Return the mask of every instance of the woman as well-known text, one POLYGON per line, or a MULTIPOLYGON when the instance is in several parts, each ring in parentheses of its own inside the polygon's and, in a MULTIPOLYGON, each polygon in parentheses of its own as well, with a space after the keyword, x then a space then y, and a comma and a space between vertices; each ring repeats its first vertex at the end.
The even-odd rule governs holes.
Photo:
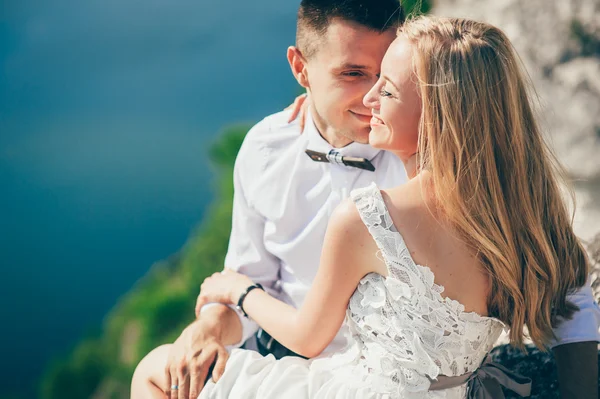
MULTIPOLYGON (((352 201, 342 204, 331 217, 318 274, 303 306, 297 310, 271 297, 244 276, 233 272, 218 273, 204 282, 201 292, 202 303, 217 302, 242 305, 243 310, 282 345, 312 360, 290 357, 277 361, 250 351, 234 350, 219 381, 208 383, 199 398, 442 398, 491 397, 499 387, 479 386, 472 375, 484 376, 491 366, 484 360, 504 327, 509 328, 511 343, 523 347, 526 325, 530 339, 541 349, 550 341, 556 317, 568 317, 574 309, 566 300, 566 293, 584 284, 589 268, 586 256, 571 227, 569 215, 560 195, 557 171, 534 118, 523 75, 508 39, 500 30, 486 24, 462 19, 421 18, 406 23, 384 57, 380 79, 363 101, 373 111, 370 145, 395 153, 405 164, 410 180, 406 185, 381 192, 375 185, 353 192, 352 201), (347 349, 333 356, 317 357, 337 333, 345 318, 352 332, 347 349)), ((527 395, 527 383, 509 375, 508 388, 527 395)))

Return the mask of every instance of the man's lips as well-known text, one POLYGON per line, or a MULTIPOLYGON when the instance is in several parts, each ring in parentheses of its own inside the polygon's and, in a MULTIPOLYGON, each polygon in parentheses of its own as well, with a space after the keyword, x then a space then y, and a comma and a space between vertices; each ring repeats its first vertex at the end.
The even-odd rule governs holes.
POLYGON ((355 116, 355 117, 363 122, 368 123, 370 123, 372 116, 371 114, 361 114, 351 111, 349 112, 355 116))

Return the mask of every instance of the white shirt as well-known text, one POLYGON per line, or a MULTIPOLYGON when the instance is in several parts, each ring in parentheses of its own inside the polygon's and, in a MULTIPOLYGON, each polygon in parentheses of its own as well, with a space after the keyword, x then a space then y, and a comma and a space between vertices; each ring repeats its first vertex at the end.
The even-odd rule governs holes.
MULTIPOLYGON (((382 189, 401 185, 407 181, 404 167, 399 158, 389 152, 378 150, 366 144, 353 143, 337 150, 343 156, 363 157, 370 160, 375 168, 374 172, 348 166, 312 161, 304 151, 308 149, 328 154, 332 147, 319 134, 311 117, 307 115, 305 131, 301 134, 298 122, 287 123, 289 112, 281 112, 268 117, 253 127, 247 135, 237 157, 234 170, 234 199, 232 229, 225 266, 248 276, 254 281, 263 285, 271 295, 297 308, 301 306, 319 267, 321 251, 328 222, 335 207, 355 189, 365 187, 374 181, 382 189)), ((562 342, 600 341, 598 326, 600 322, 600 312, 588 287, 573 299, 582 309, 571 321, 564 323, 558 331, 562 342)), ((257 331, 258 325, 238 312, 243 328, 242 344, 257 331)), ((342 330, 325 351, 340 350, 345 343, 342 330)))

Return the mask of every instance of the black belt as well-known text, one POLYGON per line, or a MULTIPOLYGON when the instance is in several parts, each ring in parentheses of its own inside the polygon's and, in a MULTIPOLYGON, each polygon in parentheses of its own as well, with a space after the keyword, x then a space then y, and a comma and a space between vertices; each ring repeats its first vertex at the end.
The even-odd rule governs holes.
POLYGON ((267 333, 264 329, 259 329, 256 335, 256 338, 258 350, 261 355, 266 356, 271 353, 276 359, 280 359, 286 356, 294 356, 304 358, 306 359, 306 357, 300 355, 290 350, 281 344, 267 333))

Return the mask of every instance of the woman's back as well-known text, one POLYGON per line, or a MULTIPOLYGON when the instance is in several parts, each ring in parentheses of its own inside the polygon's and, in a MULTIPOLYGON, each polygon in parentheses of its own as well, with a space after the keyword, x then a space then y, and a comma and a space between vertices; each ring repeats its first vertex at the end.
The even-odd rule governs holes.
MULTIPOLYGON (((480 315, 464 306, 454 298, 445 297, 444 289, 430 268, 415 261, 411 254, 412 250, 407 244, 410 230, 405 230, 404 235, 396 228, 389 209, 393 209, 396 218, 406 210, 407 203, 398 200, 399 196, 410 199, 412 188, 399 188, 382 193, 373 183, 370 187, 353 191, 352 196, 362 220, 379 250, 378 254, 385 270, 365 276, 350 299, 348 310, 348 324, 352 333, 351 345, 338 355, 316 361, 311 368, 311 376, 326 375, 329 380, 319 389, 325 392, 344 389, 354 393, 366 388, 366 393, 402 398, 464 398, 466 385, 442 391, 429 391, 431 381, 441 376, 455 377, 472 373, 482 364, 505 325, 497 319, 480 315)), ((474 268, 476 263, 459 270, 458 262, 442 259, 444 248, 453 243, 434 227, 424 227, 430 223, 424 215, 420 221, 423 230, 410 239, 424 250, 421 258, 439 261, 439 271, 449 263, 458 270, 445 274, 451 277, 443 280, 458 287, 458 279, 474 268), (437 246, 425 237, 432 232, 434 237, 450 241, 433 250, 435 256, 428 256, 429 248, 437 246)), ((474 282, 465 285, 465 291, 485 305, 485 294, 479 294, 477 288, 471 289, 466 285, 481 285, 476 275, 474 282)), ((468 258, 460 251, 453 251, 461 258, 468 258)), ((473 306, 479 305, 478 301, 473 301, 473 306)))
POLYGON ((403 237, 412 257, 416 263, 427 267, 435 274, 435 283, 445 288, 443 296, 457 301, 464 305, 467 312, 475 312, 483 316, 488 316, 487 303, 489 288, 489 277, 477 256, 476 250, 467 246, 445 219, 435 203, 427 193, 427 189, 430 185, 428 172, 424 172, 404 185, 381 192, 395 227, 403 237))

